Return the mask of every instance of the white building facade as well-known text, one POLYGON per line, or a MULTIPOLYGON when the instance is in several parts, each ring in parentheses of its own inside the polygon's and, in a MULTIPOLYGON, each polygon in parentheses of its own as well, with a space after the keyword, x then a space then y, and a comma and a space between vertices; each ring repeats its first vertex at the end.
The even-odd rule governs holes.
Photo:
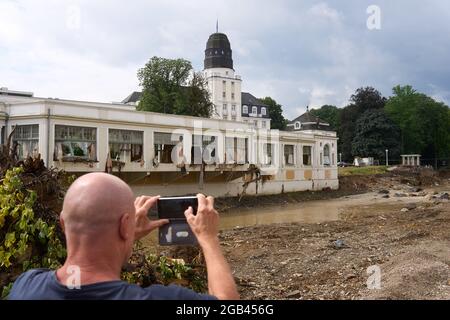
POLYGON ((243 127, 241 122, 229 120, 202 118, 136 111, 134 105, 103 103, 40 98, 10 94, 0 94, 0 124, 3 144, 14 129, 12 139, 18 157, 40 156, 47 166, 59 168, 77 174, 108 171, 124 179, 137 194, 183 195, 203 192, 216 196, 237 196, 244 191, 248 194, 274 194, 294 191, 332 189, 338 188, 337 163, 335 148, 337 140, 335 132, 320 131, 314 132, 288 132, 273 130, 256 130, 243 127), (182 155, 185 172, 180 169, 180 164, 171 157, 173 150, 182 155), (259 180, 253 183, 255 169, 259 171, 259 180), (324 161, 324 150, 328 150, 329 161, 324 161))

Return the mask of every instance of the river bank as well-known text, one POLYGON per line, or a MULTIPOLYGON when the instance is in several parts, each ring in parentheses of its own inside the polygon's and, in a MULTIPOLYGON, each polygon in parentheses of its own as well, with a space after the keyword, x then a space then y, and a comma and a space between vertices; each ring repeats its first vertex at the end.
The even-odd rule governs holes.
MULTIPOLYGON (((222 217, 220 238, 224 251, 233 271, 242 298, 247 299, 450 299, 450 205, 449 201, 450 177, 449 173, 437 173, 431 170, 401 170, 382 174, 348 176, 340 178, 340 191, 307 192, 269 196, 244 197, 239 203, 236 199, 216 199, 222 217), (371 290, 367 289, 368 267, 380 267, 381 289, 371 290)), ((160 248, 159 252, 189 261, 194 257, 199 258, 197 249, 179 247, 175 248, 160 248)))
MULTIPOLYGON (((365 183, 364 189, 372 191, 356 197, 360 201, 353 205, 346 206, 337 220, 320 223, 291 223, 259 225, 222 231, 220 236, 224 250, 234 272, 242 298, 255 299, 450 299, 450 205, 448 201, 449 181, 447 177, 410 174, 385 174, 387 175, 358 178, 356 183, 365 183), (367 268, 376 265, 381 270, 381 290, 369 290, 366 283, 369 276, 367 268)), ((275 207, 273 214, 277 214, 275 207)))

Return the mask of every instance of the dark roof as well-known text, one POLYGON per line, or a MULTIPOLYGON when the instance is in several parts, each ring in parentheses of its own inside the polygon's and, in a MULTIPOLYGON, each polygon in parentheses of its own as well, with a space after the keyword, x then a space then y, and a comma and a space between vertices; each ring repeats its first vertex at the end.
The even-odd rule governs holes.
POLYGON ((323 123, 326 123, 308 111, 303 114, 294 119, 295 120, 290 121, 290 123, 294 123, 298 121, 302 123, 312 122, 316 123, 318 120, 323 123))
POLYGON ((251 94, 247 92, 242 92, 241 95, 241 104, 244 105, 252 106, 254 105, 259 106, 270 107, 264 103, 260 100, 251 94))
POLYGON ((135 103, 140 100, 141 96, 142 96, 142 92, 133 91, 127 98, 126 98, 121 102, 125 104, 130 103, 135 103))
POLYGON ((222 33, 215 33, 211 34, 207 42, 205 52, 204 69, 215 68, 226 68, 233 69, 233 65, 232 54, 231 46, 227 36, 222 33))
POLYGON ((315 130, 330 131, 334 131, 328 123, 322 120, 308 111, 293 120, 288 122, 287 130, 289 131, 302 130, 315 130), (294 129, 296 128, 294 127, 296 122, 300 122, 302 128, 298 129, 294 129))

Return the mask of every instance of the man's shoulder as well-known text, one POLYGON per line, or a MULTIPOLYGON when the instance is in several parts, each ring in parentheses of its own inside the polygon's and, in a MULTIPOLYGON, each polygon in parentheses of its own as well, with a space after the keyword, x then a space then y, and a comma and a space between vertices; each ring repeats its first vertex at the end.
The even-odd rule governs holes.
POLYGON ((12 288, 8 298, 11 299, 21 298, 22 295, 27 292, 31 292, 35 290, 41 286, 43 282, 47 282, 52 271, 48 269, 40 268, 38 269, 32 269, 27 271, 23 273, 15 280, 12 288), (19 298, 18 293, 20 296, 19 298))
POLYGON ((143 289, 145 291, 149 294, 149 299, 162 300, 214 300, 218 298, 207 294, 203 294, 195 292, 194 290, 183 287, 176 285, 170 285, 166 286, 157 284, 155 284, 143 289))
POLYGON ((44 280, 46 278, 51 275, 52 270, 43 268, 39 268, 35 269, 32 269, 27 271, 23 273, 15 280, 15 284, 20 284, 25 282, 36 281, 44 280))

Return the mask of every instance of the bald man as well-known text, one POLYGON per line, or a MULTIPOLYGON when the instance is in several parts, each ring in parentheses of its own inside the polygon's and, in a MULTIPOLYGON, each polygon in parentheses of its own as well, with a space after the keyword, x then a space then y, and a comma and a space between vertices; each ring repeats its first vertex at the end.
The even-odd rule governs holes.
POLYGON ((205 299, 239 299, 234 280, 229 267, 221 251, 218 238, 218 214, 214 207, 214 198, 198 194, 198 213, 194 216, 191 207, 185 213, 187 220, 203 251, 207 267, 209 295, 197 293, 189 289, 173 285, 166 286, 158 285, 143 288, 120 280, 121 269, 131 256, 133 243, 169 221, 167 220, 149 221, 147 211, 156 204, 158 197, 141 196, 135 199, 128 185, 115 176, 103 173, 91 173, 82 176, 73 183, 67 192, 60 217, 60 221, 66 237, 67 249, 67 258, 63 266, 57 270, 36 269, 25 272, 15 281, 8 298, 13 299, 149 299, 180 299, 184 300, 205 299))

